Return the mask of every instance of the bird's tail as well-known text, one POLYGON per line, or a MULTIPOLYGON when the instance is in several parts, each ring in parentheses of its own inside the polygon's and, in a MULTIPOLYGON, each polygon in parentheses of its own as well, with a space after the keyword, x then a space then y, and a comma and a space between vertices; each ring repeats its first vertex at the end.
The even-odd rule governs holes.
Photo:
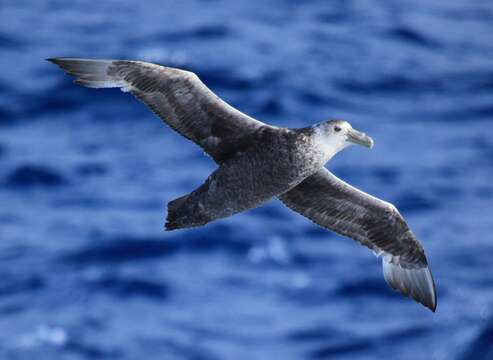
POLYGON ((113 64, 114 60, 87 59, 77 58, 49 58, 47 60, 57 65, 66 72, 66 73, 75 77, 74 83, 87 87, 94 88, 102 88, 125 87, 126 85, 123 78, 114 70, 113 64))
POLYGON ((168 203, 168 213, 165 226, 165 230, 169 231, 171 230, 196 227, 204 225, 215 219, 211 215, 206 209, 203 204, 204 198, 200 195, 204 193, 201 191, 202 187, 199 187, 197 190, 174 200, 168 203))
POLYGON ((186 224, 186 218, 184 208, 184 206, 189 196, 188 194, 171 201, 168 204, 168 213, 165 226, 166 231, 169 231, 189 227, 186 224))

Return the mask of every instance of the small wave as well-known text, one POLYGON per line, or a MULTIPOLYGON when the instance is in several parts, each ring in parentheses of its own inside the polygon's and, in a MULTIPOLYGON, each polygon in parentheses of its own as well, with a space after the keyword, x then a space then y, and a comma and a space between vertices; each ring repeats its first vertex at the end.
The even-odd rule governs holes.
POLYGON ((12 111, 7 109, 0 109, 0 126, 3 125, 9 125, 15 122, 16 118, 17 118, 16 114, 12 111))
MULTIPOLYGON (((19 94, 19 102, 26 104, 21 111, 23 116, 35 116, 46 113, 52 114, 56 113, 73 111, 79 109, 87 99, 87 90, 81 88, 73 84, 66 78, 61 78, 59 73, 57 74, 60 80, 56 84, 51 86, 47 91, 32 93, 27 93, 19 94)), ((56 68, 51 70, 55 72, 56 68)))
POLYGON ((149 37, 149 36, 144 39, 140 37, 134 37, 126 41, 127 47, 134 47, 140 45, 144 42, 149 43, 153 43, 153 42, 161 44, 166 43, 182 43, 188 41, 195 41, 199 40, 203 41, 224 39, 232 34, 231 29, 224 25, 220 24, 204 24, 196 27, 188 28, 181 30, 169 31, 161 32, 149 37))
POLYGON ((396 184, 399 178, 399 172, 396 168, 390 167, 375 167, 372 171, 373 175, 382 183, 388 185, 396 184))
POLYGON ((298 342, 315 341, 340 340, 352 336, 352 334, 346 331, 342 331, 338 328, 326 325, 321 326, 317 326, 309 327, 293 331, 288 334, 287 337, 289 340, 298 342))
POLYGON ((339 165, 332 170, 335 175, 345 181, 350 183, 356 180, 369 177, 375 170, 371 167, 363 166, 360 164, 352 166, 344 165, 339 165))
POLYGON ((202 68, 192 69, 208 87, 215 89, 228 89, 235 90, 250 91, 259 85, 259 79, 253 79, 247 76, 236 73, 231 69, 226 67, 220 67, 212 69, 210 68, 202 68))
POLYGON ((13 37, 15 36, 11 36, 4 34, 0 34, 0 48, 2 48, 2 50, 18 50, 22 48, 23 48, 24 44, 20 39, 16 38, 13 37))
POLYGON ((105 263, 116 263, 169 256, 181 251, 195 253, 201 253, 215 251, 223 251, 235 254, 246 254, 251 246, 250 242, 245 238, 242 240, 238 234, 234 235, 234 231, 224 226, 219 225, 211 229, 205 234, 199 234, 203 231, 198 231, 191 235, 187 235, 186 240, 180 235, 176 235, 171 238, 142 238, 118 237, 108 240, 101 244, 88 246, 71 253, 63 255, 61 258, 62 262, 80 264, 105 263))
POLYGON ((374 79, 360 79, 356 80, 352 78, 350 82, 342 79, 336 82, 336 84, 341 90, 368 95, 378 93, 406 93, 419 90, 435 88, 438 85, 429 80, 422 80, 408 77, 402 74, 389 74, 385 76, 380 76, 374 79))
POLYGON ((166 240, 150 239, 126 238, 117 238, 102 244, 88 246, 74 252, 62 256, 63 261, 69 263, 83 264, 102 263, 116 263, 134 260, 159 257, 168 256, 178 250, 179 245, 166 240))
POLYGON ((433 194, 437 196, 442 199, 451 199, 453 198, 457 199, 464 195, 465 191, 459 186, 452 184, 444 184, 442 185, 433 185, 431 189, 433 194))
POLYGON ((489 319, 479 332, 478 332, 476 337, 472 340, 463 353, 460 359, 467 360, 471 359, 478 360, 488 360, 493 359, 493 345, 492 341, 493 337, 493 319, 489 319))
POLYGON ((263 116, 279 116, 284 113, 284 107, 282 103, 282 99, 279 98, 275 96, 271 96, 258 102, 257 107, 258 107, 256 112, 262 115, 263 116))
POLYGON ((232 33, 229 28, 223 25, 217 24, 207 24, 209 25, 204 25, 194 28, 182 31, 168 32, 159 35, 159 40, 172 41, 183 41, 188 39, 192 39, 196 40, 198 38, 205 40, 221 39, 228 36, 232 33))
POLYGON ((441 44, 435 40, 433 40, 429 37, 424 35, 423 33, 409 27, 402 26, 391 30, 389 33, 390 36, 394 38, 400 42, 412 44, 435 49, 441 46, 441 44))
POLYGON ((493 197, 493 189, 492 187, 480 186, 475 190, 475 192, 479 198, 492 199, 493 197))
POLYGON ((425 335, 430 329, 424 326, 418 325, 413 325, 407 324, 407 327, 402 329, 389 331, 379 337, 387 342, 402 342, 409 341, 413 337, 417 337, 425 335))
POLYGON ((133 118, 127 110, 137 111, 137 109, 141 112, 148 111, 143 107, 141 108, 131 101, 126 96, 122 96, 121 92, 114 89, 107 89, 103 101, 93 89, 88 89, 73 84, 70 77, 59 73, 59 70, 56 75, 59 81, 42 92, 18 94, 18 102, 24 104, 22 109, 14 112, 14 115, 21 118, 36 118, 47 113, 50 117, 62 113, 73 113, 83 108, 92 110, 87 112, 88 118, 95 113, 107 111, 111 116, 103 115, 107 119, 117 118, 120 121, 133 118), (115 115, 122 112, 128 114, 125 116, 119 117, 115 115))
POLYGON ((356 339, 353 337, 351 341, 347 341, 331 345, 323 345, 314 350, 310 352, 310 357, 316 359, 326 359, 336 355, 352 354, 352 353, 368 351, 372 348, 372 343, 370 340, 362 339, 356 339))
POLYGON ((5 94, 10 90, 8 86, 2 82, 0 82, 0 94, 5 94))
POLYGON ((120 275, 112 274, 107 274, 98 279, 89 281, 88 284, 94 290, 112 294, 118 297, 140 296, 162 300, 167 298, 169 294, 167 286, 163 284, 146 279, 128 277, 124 277, 120 275))
POLYGON ((58 187, 67 183, 67 181, 62 174, 57 171, 57 170, 47 166, 31 164, 26 164, 16 167, 11 173, 7 175, 4 181, 4 185, 17 188, 40 187, 58 187))
POLYGON ((102 175, 106 174, 108 170, 106 165, 99 163, 87 163, 77 166, 77 171, 80 175, 85 177, 102 175))
POLYGON ((467 124, 469 120, 476 120, 490 121, 493 116, 493 105, 489 104, 465 104, 461 103, 460 105, 452 104, 445 109, 441 109, 439 113, 433 114, 432 117, 435 121, 437 120, 445 122, 454 122, 467 124), (467 119, 467 121, 463 120, 467 119))
POLYGON ((341 285, 336 291, 337 295, 345 298, 348 297, 353 298, 356 296, 370 296, 385 297, 389 298, 396 299, 395 295, 389 288, 386 284, 384 280, 379 278, 364 278, 353 282, 341 284, 341 285))
POLYGON ((3 297, 21 293, 30 292, 38 290, 44 287, 45 285, 44 281, 41 277, 36 275, 22 276, 14 275, 16 276, 11 276, 4 274, 2 276, 2 281, 0 284, 0 297, 3 297))
POLYGON ((315 17, 316 20, 324 24, 331 24, 329 25, 335 24, 342 23, 348 19, 349 15, 347 11, 344 11, 345 2, 339 2, 337 8, 327 11, 322 11, 316 14, 315 17))
POLYGON ((395 199, 394 203, 402 212, 423 211, 428 211, 433 210, 439 207, 439 203, 429 197, 416 193, 412 192, 408 192, 400 196, 395 199))
POLYGON ((341 355, 368 350, 371 346, 371 341, 361 337, 357 336, 353 333, 347 331, 343 331, 338 328, 326 325, 317 326, 319 325, 293 331, 287 335, 287 339, 294 342, 312 344, 312 350, 308 350, 308 358, 323 359, 331 358, 336 355, 341 355))
POLYGON ((123 351, 116 349, 106 349, 100 346, 93 344, 89 344, 83 341, 78 341, 71 339, 66 343, 64 347, 67 351, 81 355, 87 359, 122 359, 123 351))

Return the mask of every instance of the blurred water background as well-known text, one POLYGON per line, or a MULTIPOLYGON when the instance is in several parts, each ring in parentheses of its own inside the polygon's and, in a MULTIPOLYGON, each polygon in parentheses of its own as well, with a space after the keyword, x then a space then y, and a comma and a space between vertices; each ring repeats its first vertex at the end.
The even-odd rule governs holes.
POLYGON ((125 1, 1 0, 0 13, 0 359, 493 359, 493 219, 493 5, 492 1, 446 0, 364 1, 229 1, 225 0, 125 1), (383 280, 380 262, 365 247, 321 229, 274 201, 263 207, 199 229, 164 233, 165 203, 197 187, 216 166, 198 148, 171 131, 134 98, 117 90, 90 90, 73 85, 68 77, 43 59, 55 56, 137 59, 190 69, 220 96, 244 112, 277 126, 302 127, 331 117, 344 118, 376 139, 374 151, 353 147, 336 156, 329 166, 338 176, 372 194, 395 203, 425 247, 436 280, 439 300, 436 314, 392 291, 383 280))

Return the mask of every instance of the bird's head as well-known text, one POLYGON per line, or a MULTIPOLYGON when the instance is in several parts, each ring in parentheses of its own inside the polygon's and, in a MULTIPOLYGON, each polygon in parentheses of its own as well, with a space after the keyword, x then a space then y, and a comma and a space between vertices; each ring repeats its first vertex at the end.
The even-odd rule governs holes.
POLYGON ((316 129, 322 137, 322 141, 327 148, 334 154, 348 146, 354 144, 362 145, 371 149, 374 143, 372 138, 362 132, 355 130, 348 122, 341 120, 331 120, 321 123, 316 126, 316 129))

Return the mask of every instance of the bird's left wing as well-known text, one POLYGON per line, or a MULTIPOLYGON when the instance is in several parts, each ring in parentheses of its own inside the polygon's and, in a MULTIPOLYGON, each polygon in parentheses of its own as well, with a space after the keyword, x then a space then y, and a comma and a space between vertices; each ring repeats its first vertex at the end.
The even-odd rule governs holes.
POLYGON ((423 305, 435 311, 437 303, 434 281, 422 246, 411 231, 397 209, 391 204, 376 198, 349 185, 332 174, 327 169, 323 168, 286 193, 278 197, 285 205, 321 226, 354 239, 373 250, 377 255, 382 256, 383 270, 384 277, 391 287, 399 291, 406 296, 410 296, 423 305))
POLYGON ((174 130, 203 148, 216 162, 220 163, 234 156, 238 152, 242 150, 237 147, 247 143, 246 138, 265 124, 248 116, 224 102, 201 82, 197 75, 189 71, 138 61, 89 59, 73 58, 53 58, 48 60, 58 65, 69 74, 75 77, 75 83, 83 86, 95 88, 106 88, 117 87, 130 92, 145 104, 174 130))

